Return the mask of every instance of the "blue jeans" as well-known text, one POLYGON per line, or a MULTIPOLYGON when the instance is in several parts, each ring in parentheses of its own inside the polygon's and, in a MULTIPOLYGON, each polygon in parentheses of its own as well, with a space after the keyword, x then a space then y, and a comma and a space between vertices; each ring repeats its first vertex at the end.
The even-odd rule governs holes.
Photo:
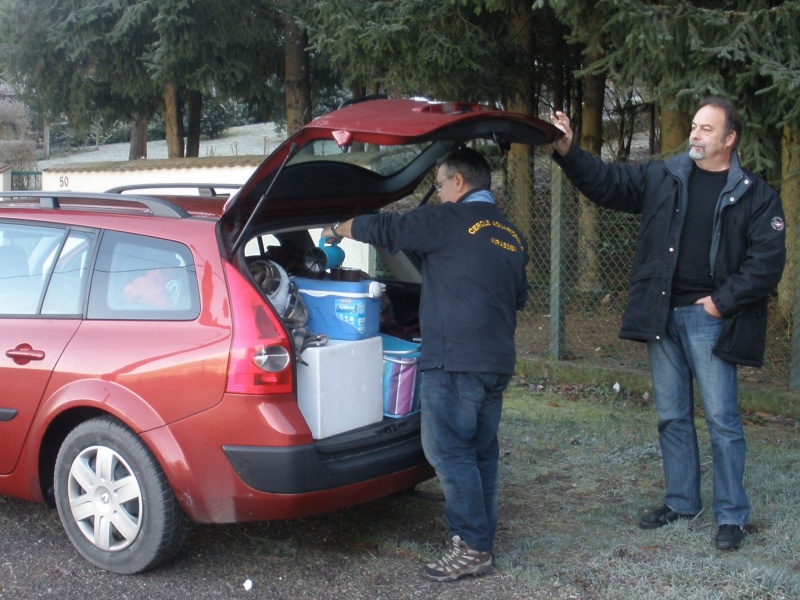
POLYGON ((747 523, 750 508, 743 485, 746 445, 738 406, 736 366, 713 355, 712 351, 721 330, 723 319, 709 315, 700 304, 671 310, 663 340, 648 343, 651 375, 659 421, 658 426, 666 488, 664 503, 680 514, 695 514, 701 511, 700 486, 700 463, 694 417, 693 378, 697 385, 711 442, 713 465, 713 496, 712 509, 718 525, 728 524, 743 526, 747 523))
POLYGON ((457 535, 474 549, 480 551, 491 551, 497 522, 498 471, 499 449, 497 433, 502 411, 502 395, 510 379, 508 374, 469 372, 445 372, 442 368, 423 371, 421 380, 422 443, 426 457, 436 471, 445 496, 445 516, 449 530, 448 538, 457 535))

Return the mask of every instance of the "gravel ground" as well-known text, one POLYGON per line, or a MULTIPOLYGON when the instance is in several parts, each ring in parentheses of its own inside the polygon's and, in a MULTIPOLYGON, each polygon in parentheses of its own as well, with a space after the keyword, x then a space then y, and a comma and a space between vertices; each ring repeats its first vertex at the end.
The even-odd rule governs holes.
MULTIPOLYGON (((438 557, 437 540, 444 538, 440 522, 441 502, 405 495, 324 516, 288 522, 194 527, 182 554, 172 562, 152 572, 134 576, 120 576, 96 569, 75 552, 62 529, 56 512, 37 505, 0 497, 0 598, 18 600, 38 598, 79 599, 89 598, 140 599, 231 598, 311 599, 446 598, 480 597, 485 599, 526 598, 570 598, 541 591, 525 581, 508 576, 499 569, 488 575, 451 584, 429 582, 418 574, 423 561, 438 557)), ((424 484, 435 493, 435 483, 424 484)))

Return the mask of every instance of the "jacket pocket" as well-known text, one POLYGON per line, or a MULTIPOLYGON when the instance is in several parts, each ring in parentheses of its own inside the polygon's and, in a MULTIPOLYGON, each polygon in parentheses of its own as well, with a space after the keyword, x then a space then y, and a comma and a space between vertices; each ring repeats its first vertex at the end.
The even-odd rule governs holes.
POLYGON ((627 305, 623 317, 620 338, 647 341, 652 340, 663 333, 669 310, 669 282, 665 275, 668 271, 666 265, 661 261, 652 261, 646 265, 638 267, 632 272, 629 279, 627 305))
POLYGON ((716 345, 714 349, 714 354, 723 359, 736 364, 758 367, 762 366, 765 347, 765 343, 767 324, 767 308, 766 299, 745 307, 742 312, 733 317, 726 318, 716 345))

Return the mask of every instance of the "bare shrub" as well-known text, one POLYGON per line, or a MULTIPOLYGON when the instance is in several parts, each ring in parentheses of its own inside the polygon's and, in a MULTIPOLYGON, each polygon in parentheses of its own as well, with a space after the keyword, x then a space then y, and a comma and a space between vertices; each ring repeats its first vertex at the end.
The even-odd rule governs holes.
POLYGON ((24 104, 16 100, 8 98, 0 98, 0 140, 9 140, 20 141, 26 139, 29 129, 29 110, 24 104))
POLYGON ((12 98, 0 98, 0 164, 10 165, 17 170, 31 170, 35 168, 36 162, 36 147, 33 141, 26 139, 29 131, 29 109, 22 103, 12 98))
POLYGON ((35 143, 30 140, 16 140, 12 141, 6 140, 0 140, 0 164, 11 165, 14 170, 34 170, 36 163, 36 150, 35 143))

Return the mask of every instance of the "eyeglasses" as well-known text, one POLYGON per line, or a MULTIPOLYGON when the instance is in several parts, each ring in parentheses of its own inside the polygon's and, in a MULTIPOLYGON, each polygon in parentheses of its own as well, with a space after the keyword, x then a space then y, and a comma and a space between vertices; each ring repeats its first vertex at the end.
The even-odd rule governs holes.
POLYGON ((434 185, 435 188, 437 192, 440 191, 443 185, 446 181, 455 177, 456 173, 454 173, 454 174, 440 181, 437 180, 434 185))

